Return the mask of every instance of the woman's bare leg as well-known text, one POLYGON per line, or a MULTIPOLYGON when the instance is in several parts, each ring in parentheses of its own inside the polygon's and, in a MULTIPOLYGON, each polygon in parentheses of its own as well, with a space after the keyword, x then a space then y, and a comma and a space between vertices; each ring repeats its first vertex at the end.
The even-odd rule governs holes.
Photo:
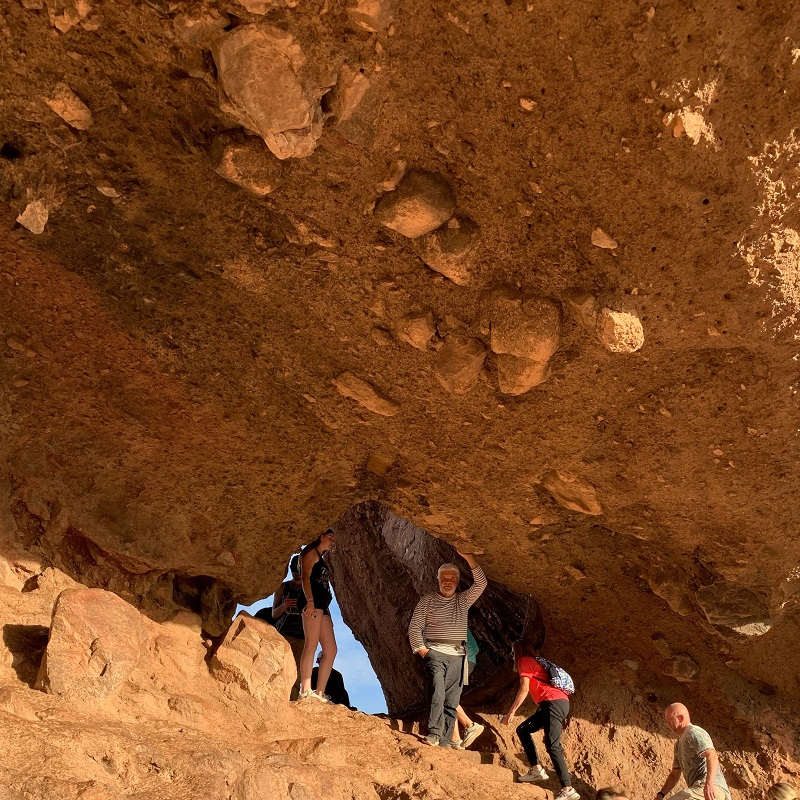
POLYGON ((319 641, 322 647, 322 657, 319 664, 318 678, 316 692, 324 696, 327 683, 330 676, 334 660, 338 651, 333 628, 332 618, 326 615, 322 617, 321 626, 319 634, 319 641))
POLYGON ((302 621, 304 632, 305 642, 300 661, 301 694, 311 690, 311 679, 314 663, 314 659, 320 639, 320 631, 323 618, 321 612, 317 612, 317 618, 304 616, 303 614, 302 621))

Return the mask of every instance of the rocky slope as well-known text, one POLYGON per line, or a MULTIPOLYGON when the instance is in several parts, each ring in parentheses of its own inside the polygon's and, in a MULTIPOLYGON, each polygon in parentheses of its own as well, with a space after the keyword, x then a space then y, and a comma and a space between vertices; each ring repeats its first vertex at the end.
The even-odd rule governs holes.
MULTIPOLYGON (((680 697, 715 722, 731 751, 751 753, 754 787, 777 769, 796 770, 800 660, 797 474, 798 158, 795 115, 800 89, 800 14, 791 4, 706 2, 385 2, 87 2, 83 0, 0 0, 0 546, 15 580, 38 586, 48 566, 86 586, 111 590, 160 625, 191 612, 211 638, 224 635, 236 600, 253 600, 274 590, 290 553, 332 522, 349 528, 353 563, 372 564, 367 547, 396 541, 405 519, 451 544, 480 553, 490 579, 540 606, 547 647, 588 687, 575 724, 608 725, 605 689, 612 680, 632 694, 619 720, 658 735, 656 705, 680 697)), ((8 617, 21 651, 40 652, 50 609, 30 623, 8 617)), ((421 558, 405 569, 416 592, 429 580, 421 558)), ((384 601, 391 610, 413 603, 409 589, 384 601)), ((38 708, 39 693, 25 689, 18 708, 38 708)))

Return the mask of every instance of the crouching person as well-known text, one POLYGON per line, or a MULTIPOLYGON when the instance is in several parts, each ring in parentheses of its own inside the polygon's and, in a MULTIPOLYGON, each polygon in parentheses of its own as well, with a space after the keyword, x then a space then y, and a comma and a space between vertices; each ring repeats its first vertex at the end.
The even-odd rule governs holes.
POLYGON ((445 747, 458 747, 452 740, 452 736, 466 672, 466 648, 468 611, 487 586, 486 577, 472 555, 460 553, 472 570, 473 584, 467 591, 457 592, 460 576, 460 569, 452 563, 443 564, 438 571, 439 591, 422 596, 414 610, 408 630, 412 650, 423 658, 432 683, 432 694, 426 740, 429 744, 445 747))

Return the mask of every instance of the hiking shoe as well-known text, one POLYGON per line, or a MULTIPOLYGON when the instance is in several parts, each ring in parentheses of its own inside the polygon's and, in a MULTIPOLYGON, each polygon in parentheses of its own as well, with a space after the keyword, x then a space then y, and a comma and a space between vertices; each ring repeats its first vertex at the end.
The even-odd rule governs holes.
POLYGON ((460 747, 459 744, 451 740, 441 739, 439 742, 439 746, 444 748, 451 749, 463 749, 463 747, 460 747))
POLYGON ((478 723, 474 723, 464 731, 464 736, 462 742, 463 748, 466 749, 484 732, 485 728, 484 726, 478 723))
POLYGON ((322 703, 328 703, 329 699, 325 696, 319 694, 312 690, 304 692, 300 692, 298 697, 298 701, 312 699, 322 703))
POLYGON ((570 786, 567 786, 562 789, 560 793, 556 796, 556 800, 579 800, 580 796, 574 788, 570 786))
POLYGON ((546 781, 549 777, 548 773, 541 767, 537 768, 533 766, 528 773, 524 775, 520 775, 519 780, 521 782, 541 782, 546 781))
POLYGON ((438 746, 440 743, 440 737, 434 734, 429 734, 424 737, 424 741, 428 744, 434 746, 438 746))

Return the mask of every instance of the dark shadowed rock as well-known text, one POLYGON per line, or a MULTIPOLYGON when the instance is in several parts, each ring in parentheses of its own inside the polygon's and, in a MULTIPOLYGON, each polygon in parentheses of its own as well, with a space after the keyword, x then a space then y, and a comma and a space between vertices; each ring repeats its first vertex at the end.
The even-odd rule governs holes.
POLYGON ((666 675, 674 678, 680 682, 689 682, 697 679, 700 669, 698 665, 692 657, 686 653, 679 653, 663 661, 662 672, 666 675))
POLYGON ((66 589, 59 595, 54 607, 50 636, 37 680, 37 687, 48 693, 64 696, 77 702, 99 705, 122 684, 139 662, 148 637, 144 624, 138 611, 113 593, 98 589, 66 589))
POLYGON ((743 636, 759 636, 769 631, 771 626, 769 611, 765 598, 748 588, 727 580, 720 580, 710 585, 701 587, 696 591, 696 597, 707 619, 712 625, 726 629, 743 636))
POLYGON ((439 227, 451 217, 455 209, 455 200, 448 184, 439 175, 419 170, 413 170, 402 179, 394 191, 386 194, 375 207, 375 217, 381 224, 409 238, 417 238, 439 227))

